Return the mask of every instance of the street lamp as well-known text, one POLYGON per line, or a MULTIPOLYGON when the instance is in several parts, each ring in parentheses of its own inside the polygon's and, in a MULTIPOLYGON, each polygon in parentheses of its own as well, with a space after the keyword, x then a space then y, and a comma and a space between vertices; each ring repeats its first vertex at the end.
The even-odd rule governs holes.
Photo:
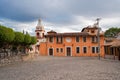
POLYGON ((97 23, 98 31, 97 32, 98 44, 98 58, 100 61, 100 32, 101 28, 99 26, 99 22, 101 18, 98 18, 96 19, 97 23))

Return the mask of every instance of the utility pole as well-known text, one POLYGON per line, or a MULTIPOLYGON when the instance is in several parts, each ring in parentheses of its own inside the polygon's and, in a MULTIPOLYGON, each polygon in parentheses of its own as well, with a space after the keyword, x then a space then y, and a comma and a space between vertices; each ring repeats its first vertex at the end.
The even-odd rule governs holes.
POLYGON ((97 32, 98 44, 98 58, 100 61, 100 33, 101 27, 100 29, 99 24, 100 18, 98 18, 96 19, 97 23, 98 31, 97 32))

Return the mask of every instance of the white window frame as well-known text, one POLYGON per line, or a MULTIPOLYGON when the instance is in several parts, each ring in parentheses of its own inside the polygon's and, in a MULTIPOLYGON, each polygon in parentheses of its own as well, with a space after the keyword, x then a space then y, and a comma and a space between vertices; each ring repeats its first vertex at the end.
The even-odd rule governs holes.
POLYGON ((53 48, 51 49, 53 49, 53 57, 54 55, 54 48, 52 47, 49 47, 48 50, 48 56, 52 56, 50 55, 49 54, 49 49, 53 48))
POLYGON ((61 49, 60 47, 60 53, 62 53, 64 52, 62 47, 61 49), (61 51, 62 48, 62 52, 61 51))
POLYGON ((87 43, 85 42, 87 42, 87 36, 83 36, 82 37, 82 42, 87 43), (83 37, 86 37, 86 41, 84 42, 84 41, 83 37))
POLYGON ((50 37, 48 37, 49 43, 55 43, 54 42, 54 36, 51 37, 53 37, 53 41, 51 42, 50 41, 50 37))
POLYGON ((72 46, 65 46, 65 56, 67 56, 67 49, 66 51, 67 47, 69 47, 71 48, 71 57, 72 55, 72 46))
POLYGON ((91 49, 92 54, 98 54, 97 51, 97 47, 99 46, 92 46, 91 49), (96 48, 95 49, 95 53, 92 52, 92 47, 96 48))
POLYGON ((78 43, 80 42, 80 36, 76 36, 75 39, 76 43, 78 43), (79 41, 77 42, 77 37, 79 37, 79 41))
POLYGON ((87 54, 88 50, 87 51, 87 46, 83 46, 82 51, 84 54, 87 54), (84 47, 86 47, 86 53, 84 53, 84 47))
POLYGON ((76 50, 75 48, 76 52, 76 54, 80 54, 80 47, 79 46, 76 46, 76 50), (77 53, 77 48, 79 47, 79 53, 77 53))
POLYGON ((58 48, 56 48, 56 53, 58 53, 59 53, 60 52, 59 48, 58 48), (58 52, 57 51, 57 49, 58 49, 58 52))

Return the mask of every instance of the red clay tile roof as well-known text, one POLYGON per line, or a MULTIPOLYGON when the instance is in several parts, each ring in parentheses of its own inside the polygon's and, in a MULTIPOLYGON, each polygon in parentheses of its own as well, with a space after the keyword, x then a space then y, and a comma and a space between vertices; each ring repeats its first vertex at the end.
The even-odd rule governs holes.
POLYGON ((50 34, 45 35, 46 37, 49 36, 88 36, 89 34, 85 32, 78 32, 76 33, 62 33, 50 34))
POLYGON ((113 42, 107 43, 103 46, 105 46, 118 47, 120 47, 120 39, 115 39, 113 42))
POLYGON ((112 42, 112 46, 110 47, 120 47, 120 39, 117 39, 112 42))
POLYGON ((52 30, 48 32, 46 33, 56 33, 56 32, 52 30))

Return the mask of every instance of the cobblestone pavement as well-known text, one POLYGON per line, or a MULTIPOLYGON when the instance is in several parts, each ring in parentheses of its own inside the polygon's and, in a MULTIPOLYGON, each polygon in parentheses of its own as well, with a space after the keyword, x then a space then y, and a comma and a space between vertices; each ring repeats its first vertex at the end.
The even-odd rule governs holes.
POLYGON ((38 57, 35 59, 30 61, 18 63, 13 65, 9 65, 4 67, 0 67, 0 80, 120 80, 120 61, 108 60, 103 59, 99 60, 97 58, 85 57, 38 57))

